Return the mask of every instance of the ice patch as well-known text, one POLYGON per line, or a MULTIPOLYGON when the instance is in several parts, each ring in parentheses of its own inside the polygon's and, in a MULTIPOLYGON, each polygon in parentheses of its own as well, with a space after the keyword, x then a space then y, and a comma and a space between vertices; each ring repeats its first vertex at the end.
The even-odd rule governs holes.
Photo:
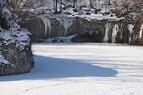
POLYGON ((45 31, 45 38, 48 33, 46 32, 49 32, 49 36, 51 35, 51 24, 50 20, 46 17, 44 16, 40 16, 40 17, 43 22, 45 28, 44 33, 45 31), (49 28, 49 31, 48 30, 49 28))

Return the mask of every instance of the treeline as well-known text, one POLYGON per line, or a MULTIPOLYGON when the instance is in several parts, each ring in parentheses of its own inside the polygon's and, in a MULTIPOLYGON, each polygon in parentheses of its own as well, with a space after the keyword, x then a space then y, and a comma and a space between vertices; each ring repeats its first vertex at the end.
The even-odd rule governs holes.
MULTIPOLYGON (((73 7, 73 10, 76 11, 77 11, 77 10, 81 5, 82 4, 90 7, 96 9, 96 6, 99 5, 114 6, 115 10, 116 13, 120 15, 131 15, 128 13, 135 12, 137 16, 138 15, 141 15, 143 12, 142 13, 143 0, 50 0, 52 4, 50 4, 50 5, 54 5, 53 6, 54 13, 61 13, 63 9, 66 9, 64 8, 71 6, 69 7, 73 7), (70 5, 67 5, 68 4, 70 5)), ((39 7, 40 7, 44 6, 42 5, 48 2, 47 1, 49 0, 7 0, 7 1, 13 8, 15 12, 18 16, 21 16, 21 14, 24 10, 24 12, 30 9, 35 9, 39 7)), ((48 5, 47 3, 47 7, 49 6, 49 3, 48 5)))
MULTIPOLYGON (((96 5, 100 3, 101 4, 110 5, 114 5, 123 6, 129 4, 139 4, 143 3, 143 0, 51 0, 54 2, 53 6, 54 4, 55 11, 59 11, 57 10, 63 7, 61 6, 65 6, 67 2, 70 2, 74 9, 75 8, 79 6, 77 5, 80 5, 80 3, 85 2, 85 4, 86 4, 92 7, 96 7, 96 5)), ((49 0, 7 0, 7 2, 11 5, 12 5, 13 8, 17 11, 21 11, 23 9, 33 7, 31 8, 35 8, 41 6, 43 6, 41 5, 47 1, 49 0)))

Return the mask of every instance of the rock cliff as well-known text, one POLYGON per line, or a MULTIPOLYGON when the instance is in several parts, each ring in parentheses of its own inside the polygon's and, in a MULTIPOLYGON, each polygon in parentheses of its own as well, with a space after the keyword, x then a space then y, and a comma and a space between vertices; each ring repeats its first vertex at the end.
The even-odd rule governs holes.
POLYGON ((0 4, 0 76, 7 75, 11 75, 16 74, 25 73, 29 72, 34 65, 32 56, 31 45, 31 39, 30 41, 31 34, 27 29, 23 28, 22 28, 18 25, 16 19, 15 21, 16 16, 12 11, 11 7, 4 2, 1 1, 0 4))
POLYGON ((142 17, 137 17, 130 7, 121 11, 117 11, 115 7, 109 6, 108 7, 104 5, 96 9, 94 7, 93 9, 86 6, 81 6, 75 11, 70 6, 65 9, 63 9, 61 13, 54 14, 52 11, 47 10, 41 14, 36 16, 30 17, 32 18, 27 19, 25 24, 32 34, 33 34, 32 39, 34 41, 43 41, 50 38, 60 37, 64 37, 74 35, 76 36, 71 39, 74 42, 96 42, 115 43, 120 43, 135 44, 142 45, 143 42, 142 37, 143 39, 142 32, 143 27, 142 22, 142 17))

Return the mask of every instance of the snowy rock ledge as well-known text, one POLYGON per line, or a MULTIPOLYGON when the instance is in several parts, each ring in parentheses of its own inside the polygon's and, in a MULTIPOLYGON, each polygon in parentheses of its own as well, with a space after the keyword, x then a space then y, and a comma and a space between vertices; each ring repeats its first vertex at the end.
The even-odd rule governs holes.
POLYGON ((30 33, 27 31, 20 28, 17 29, 13 31, 10 31, 1 29, 0 36, 0 75, 7 75, 23 73, 29 72, 30 70, 33 66, 33 62, 31 49, 30 38, 30 33))
POLYGON ((7 75, 11 75, 15 74, 26 73, 30 71, 34 64, 33 63, 32 53, 31 48, 31 40, 30 42, 31 33, 27 30, 23 28, 20 27, 16 22, 17 21, 10 20, 12 13, 10 9, 6 7, 1 4, 0 9, 0 76, 7 75))

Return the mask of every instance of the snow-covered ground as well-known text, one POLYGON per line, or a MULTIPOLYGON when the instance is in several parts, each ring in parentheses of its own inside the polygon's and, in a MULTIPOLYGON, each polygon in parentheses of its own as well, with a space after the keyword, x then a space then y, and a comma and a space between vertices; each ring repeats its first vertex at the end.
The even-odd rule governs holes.
POLYGON ((69 44, 34 44, 33 47, 35 63, 35 68, 28 74, 18 75, 12 76, 0 77, 0 95, 143 95, 143 47, 131 46, 124 45, 106 44, 90 44, 92 43, 86 44, 72 44, 74 43, 69 44))

